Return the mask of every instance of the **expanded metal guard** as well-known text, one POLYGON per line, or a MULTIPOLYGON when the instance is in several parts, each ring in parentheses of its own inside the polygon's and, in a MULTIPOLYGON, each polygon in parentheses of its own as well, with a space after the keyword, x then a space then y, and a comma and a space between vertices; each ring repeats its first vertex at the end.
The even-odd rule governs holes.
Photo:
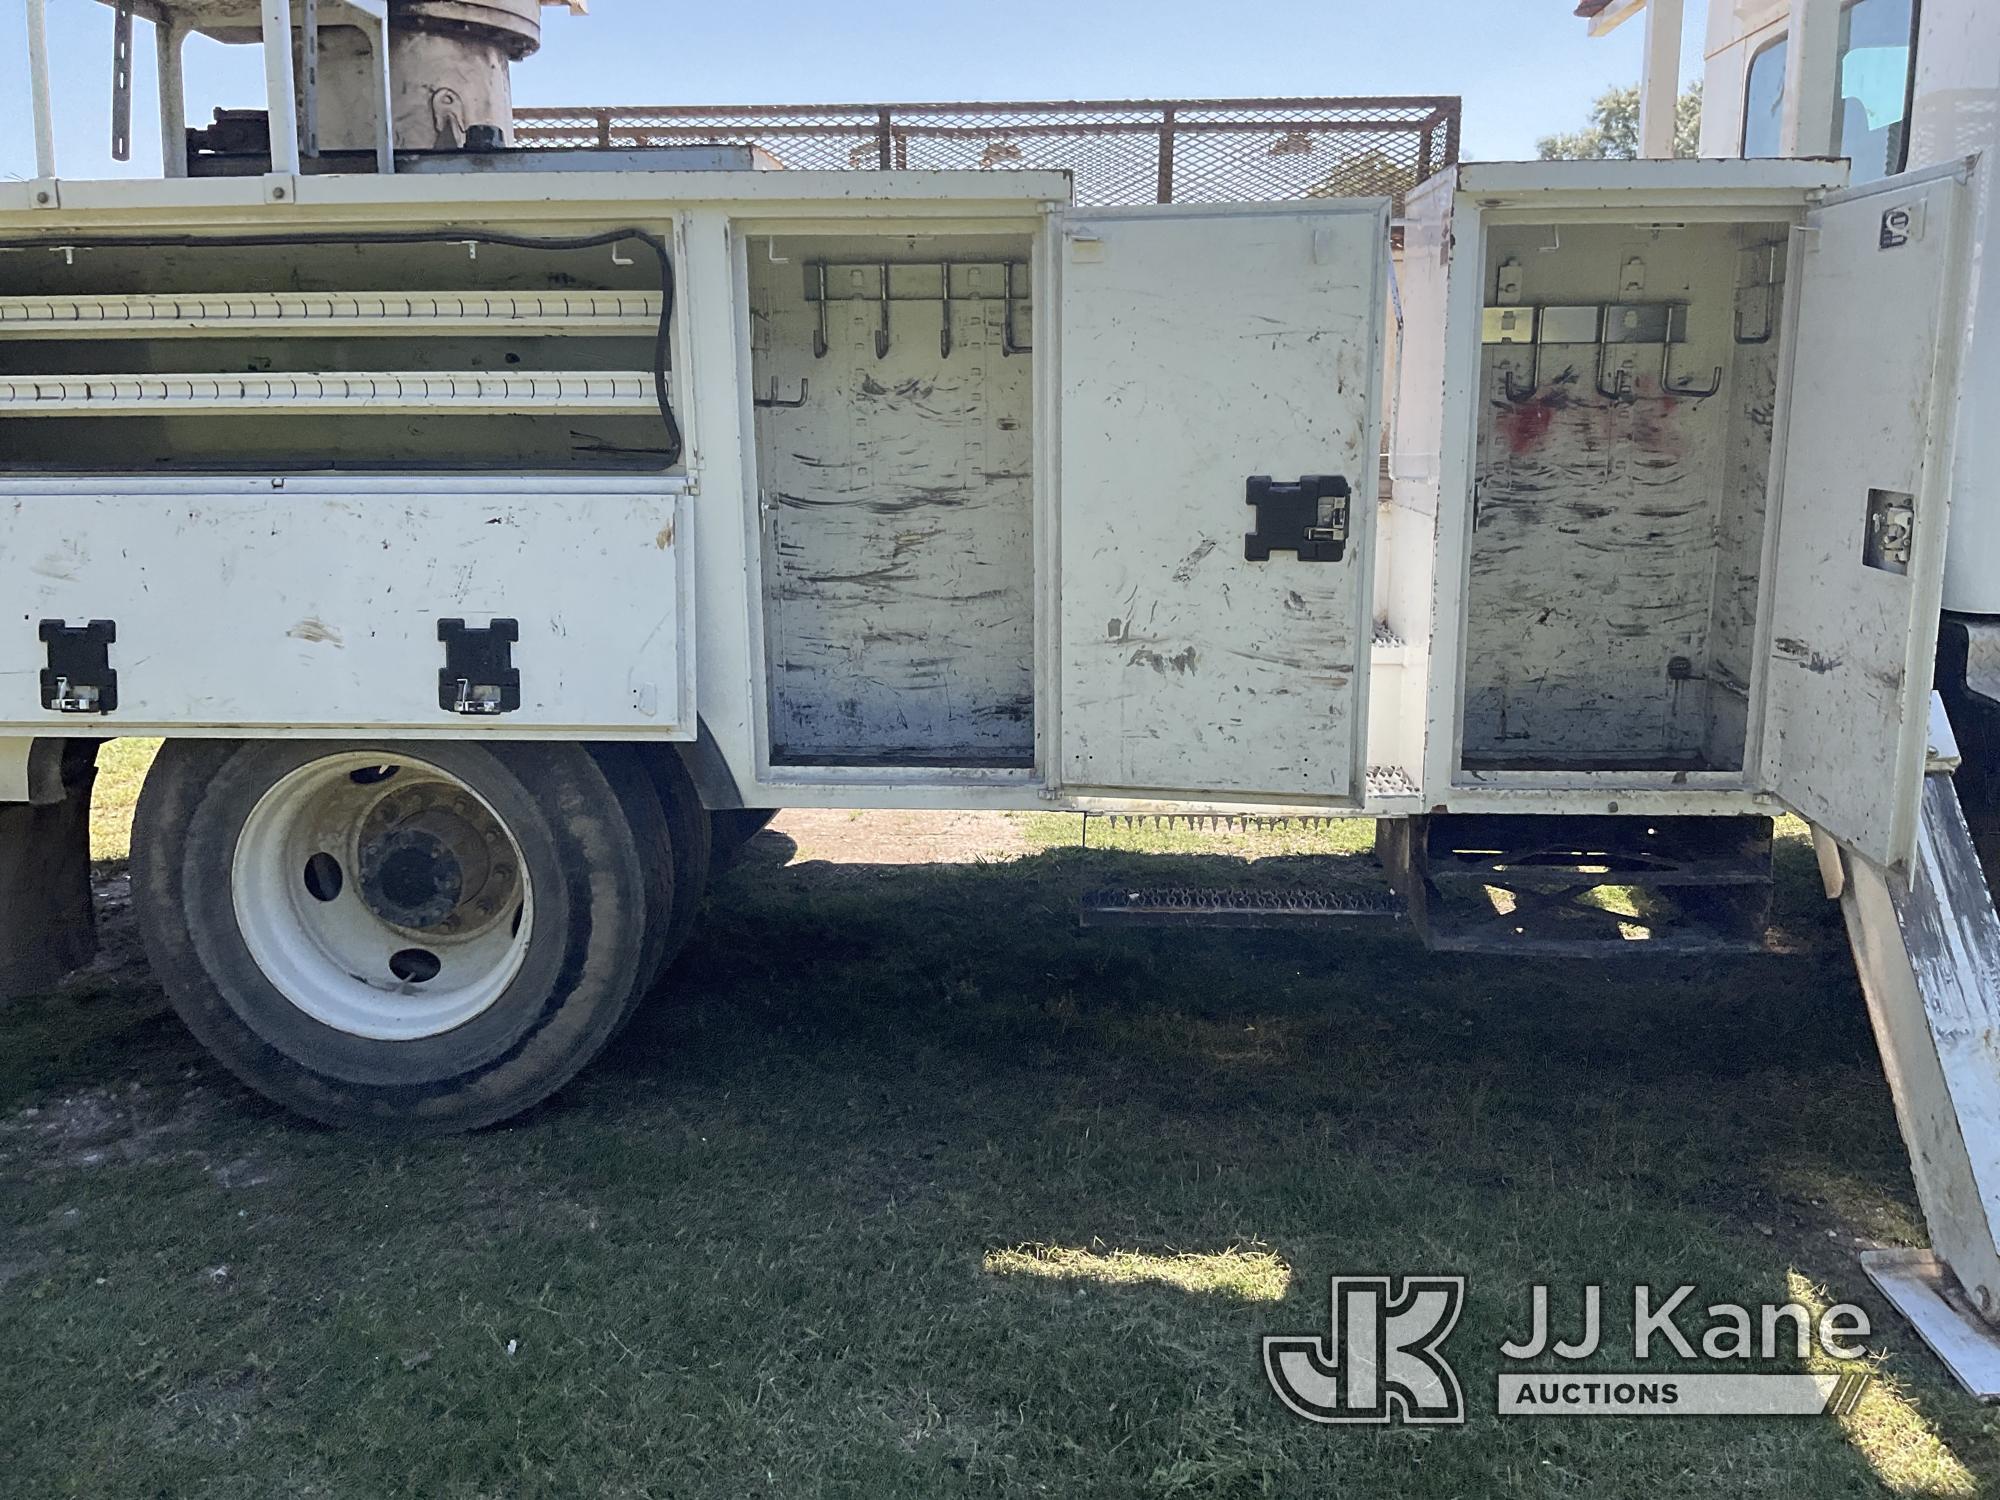
POLYGON ((768 166, 800 170, 976 169, 1055 169, 1074 173, 1076 202, 1086 205, 1280 200, 1334 196, 1401 195, 1459 158, 1460 99, 1447 95, 1342 98, 954 104, 522 108, 515 110, 515 143, 524 147, 645 147, 731 143, 757 149, 768 166))

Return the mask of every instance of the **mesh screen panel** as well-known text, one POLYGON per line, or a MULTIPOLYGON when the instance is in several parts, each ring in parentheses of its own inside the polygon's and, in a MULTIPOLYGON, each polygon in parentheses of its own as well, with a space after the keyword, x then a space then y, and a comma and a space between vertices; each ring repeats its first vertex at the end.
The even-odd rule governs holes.
POLYGON ((1461 102, 1453 96, 1359 98, 956 104, 520 108, 515 111, 516 145, 531 148, 729 144, 755 147, 779 167, 798 170, 960 169, 1054 169, 1074 173, 1076 202, 1084 205, 1248 201, 1385 194, 1394 197, 1457 160, 1461 102))

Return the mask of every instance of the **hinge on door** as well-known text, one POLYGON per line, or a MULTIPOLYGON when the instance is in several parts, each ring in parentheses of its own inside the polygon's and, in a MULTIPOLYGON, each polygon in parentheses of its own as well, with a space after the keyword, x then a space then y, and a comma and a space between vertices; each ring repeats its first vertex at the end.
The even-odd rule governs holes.
POLYGON ((117 639, 115 621, 93 620, 80 627, 71 627, 61 620, 44 619, 39 626, 39 639, 47 645, 47 666, 40 674, 41 703, 46 710, 72 714, 109 714, 118 706, 117 674, 108 663, 108 646, 117 639))
POLYGON ((469 716, 495 715, 518 710, 521 704, 520 674, 511 664, 511 645, 519 640, 517 620, 494 618, 486 628, 468 628, 463 619, 439 619, 438 636, 446 647, 446 665, 439 673, 439 704, 443 710, 469 716))
POLYGON ((1349 536, 1351 487, 1345 476, 1307 475, 1294 482, 1278 482, 1267 476, 1250 476, 1246 481, 1246 502, 1257 509, 1255 529, 1245 535, 1245 559, 1266 562, 1274 550, 1294 552, 1301 562, 1342 562, 1349 536))

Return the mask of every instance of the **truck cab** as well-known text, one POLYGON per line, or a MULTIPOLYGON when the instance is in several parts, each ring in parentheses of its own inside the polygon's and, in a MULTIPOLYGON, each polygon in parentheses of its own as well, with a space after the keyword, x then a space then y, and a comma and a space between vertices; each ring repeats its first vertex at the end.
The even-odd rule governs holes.
MULTIPOLYGON (((1969 207, 1972 240, 1982 253, 1993 231, 2000 138, 2000 37, 1987 10, 1968 0, 1713 0, 1703 41, 1701 157, 1843 157, 1855 186, 1975 156, 1969 207)), ((1977 289, 1977 268, 1958 335, 1957 401, 1966 418, 1957 423, 1950 481, 1950 521, 1942 590, 1936 682, 1965 756, 1958 775, 1960 795, 1992 873, 2000 866, 2000 566, 2000 435, 1978 415, 2000 406, 2000 309, 1977 289)), ((1636 18, 1649 30, 1643 94, 1657 101, 1676 92, 1680 5, 1641 1, 1599 5, 1588 0, 1579 9, 1599 33, 1636 18)))

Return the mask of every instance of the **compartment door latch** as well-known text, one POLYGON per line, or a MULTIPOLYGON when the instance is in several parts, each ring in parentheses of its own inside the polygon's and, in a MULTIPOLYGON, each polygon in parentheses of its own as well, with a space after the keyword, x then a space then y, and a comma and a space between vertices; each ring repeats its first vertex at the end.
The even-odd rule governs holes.
POLYGON ((39 638, 47 646, 47 666, 40 674, 41 703, 46 710, 69 714, 109 714, 118 707, 117 673, 109 665, 108 648, 116 639, 115 621, 94 620, 75 628, 58 619, 43 619, 39 625, 39 638))
POLYGON ((511 647, 519 638, 518 622, 512 618, 493 619, 486 628, 468 628, 464 619, 439 619, 438 638, 445 646, 446 664, 439 674, 439 705, 443 710, 463 715, 494 715, 516 711, 521 706, 520 673, 511 664, 511 647))
POLYGON ((1866 566, 1895 574, 1907 575, 1912 556, 1916 498, 1911 494, 1871 488, 1867 493, 1866 523, 1863 542, 1863 561, 1866 566))
POLYGON ((1256 509, 1255 529, 1245 535, 1245 559, 1254 562, 1268 561, 1273 551, 1292 551, 1301 562, 1342 562, 1349 536, 1351 489, 1346 477, 1335 475, 1307 475, 1294 482, 1278 482, 1267 476, 1250 476, 1246 481, 1246 502, 1256 509))

